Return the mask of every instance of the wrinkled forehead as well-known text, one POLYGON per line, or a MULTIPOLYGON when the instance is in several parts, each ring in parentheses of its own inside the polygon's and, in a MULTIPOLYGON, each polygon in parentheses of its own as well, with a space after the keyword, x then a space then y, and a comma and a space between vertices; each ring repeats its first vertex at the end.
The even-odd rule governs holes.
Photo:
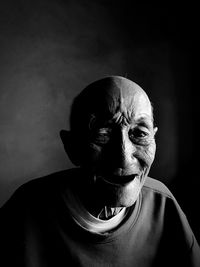
POLYGON ((105 106, 108 110, 110 114, 114 115, 120 113, 127 117, 134 116, 138 117, 136 116, 143 114, 147 114, 151 116, 151 105, 149 100, 144 90, 135 83, 127 79, 123 78, 117 78, 112 81, 112 82, 109 87, 102 91, 101 90, 102 96, 102 98, 105 98, 105 106))
POLYGON ((98 81, 94 82, 84 89, 77 99, 76 109, 79 109, 80 116, 88 117, 93 116, 103 119, 111 119, 116 116, 123 116, 129 120, 136 119, 141 116, 146 116, 152 119, 152 113, 151 104, 148 97, 144 91, 140 86, 133 82, 125 78, 117 76, 112 77, 108 77, 98 81))

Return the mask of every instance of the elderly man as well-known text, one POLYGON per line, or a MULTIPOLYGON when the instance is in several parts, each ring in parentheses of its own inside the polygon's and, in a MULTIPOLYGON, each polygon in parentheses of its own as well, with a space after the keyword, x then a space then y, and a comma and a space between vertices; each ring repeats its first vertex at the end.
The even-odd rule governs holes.
POLYGON ((71 131, 61 131, 61 136, 65 149, 71 160, 77 167, 71 170, 63 171, 38 179, 29 182, 18 189, 1 210, 1 238, 2 247, 0 260, 4 258, 4 266, 38 267, 55 266, 100 266, 146 267, 153 266, 200 266, 200 252, 197 242, 185 216, 177 202, 169 190, 160 182, 148 177, 149 170, 154 159, 156 147, 155 136, 157 129, 154 125, 152 107, 147 95, 137 84, 125 78, 117 76, 111 76, 94 82, 84 89, 73 102, 70 120, 71 131))

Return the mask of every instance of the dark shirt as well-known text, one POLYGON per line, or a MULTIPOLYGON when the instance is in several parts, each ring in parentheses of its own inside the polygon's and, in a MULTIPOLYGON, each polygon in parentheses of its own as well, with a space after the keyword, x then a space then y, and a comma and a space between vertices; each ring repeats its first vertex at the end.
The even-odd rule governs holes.
POLYGON ((76 181, 82 174, 80 169, 73 169, 60 172, 48 176, 30 181, 19 188, 1 209, 0 218, 0 266, 40 267, 85 266, 83 267, 96 266, 115 266, 129 267, 171 266, 200 267, 200 251, 196 240, 185 216, 177 202, 165 185, 158 181, 150 178, 147 178, 136 204, 129 208, 127 216, 117 228, 105 234, 98 234, 92 233, 84 229, 73 220, 65 202, 65 189, 70 186, 70 181, 76 181))

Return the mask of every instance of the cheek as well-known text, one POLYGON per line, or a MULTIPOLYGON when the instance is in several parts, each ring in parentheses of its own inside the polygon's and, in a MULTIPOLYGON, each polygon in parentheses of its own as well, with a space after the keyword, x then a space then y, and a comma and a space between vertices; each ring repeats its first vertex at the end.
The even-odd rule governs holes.
POLYGON ((153 162, 155 156, 156 146, 155 141, 153 141, 147 146, 146 146, 138 148, 138 152, 137 155, 138 159, 144 167, 150 167, 153 162))
POLYGON ((88 158, 90 162, 94 164, 98 162, 99 162, 99 161, 101 158, 103 153, 102 148, 102 147, 95 145, 97 144, 90 143, 88 148, 87 151, 87 155, 85 155, 85 159, 88 160, 88 158))
POLYGON ((145 151, 146 156, 151 163, 153 162, 155 156, 156 146, 155 141, 153 141, 147 148, 145 151))

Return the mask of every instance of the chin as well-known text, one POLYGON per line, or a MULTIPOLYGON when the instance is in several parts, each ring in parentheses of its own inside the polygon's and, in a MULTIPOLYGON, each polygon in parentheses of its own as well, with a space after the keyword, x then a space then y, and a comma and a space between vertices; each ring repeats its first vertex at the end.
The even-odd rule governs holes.
POLYGON ((128 207, 133 206, 136 201, 137 200, 142 188, 143 184, 137 179, 136 179, 129 184, 118 188, 119 189, 115 190, 115 195, 113 200, 115 200, 113 204, 114 206, 121 207, 128 207))
POLYGON ((103 193, 103 197, 107 198, 106 199, 107 205, 111 206, 112 207, 129 207, 133 205, 136 201, 137 200, 140 193, 145 180, 143 176, 143 179, 136 178, 130 182, 124 185, 123 185, 108 183, 104 181, 101 184, 101 188, 103 193))

